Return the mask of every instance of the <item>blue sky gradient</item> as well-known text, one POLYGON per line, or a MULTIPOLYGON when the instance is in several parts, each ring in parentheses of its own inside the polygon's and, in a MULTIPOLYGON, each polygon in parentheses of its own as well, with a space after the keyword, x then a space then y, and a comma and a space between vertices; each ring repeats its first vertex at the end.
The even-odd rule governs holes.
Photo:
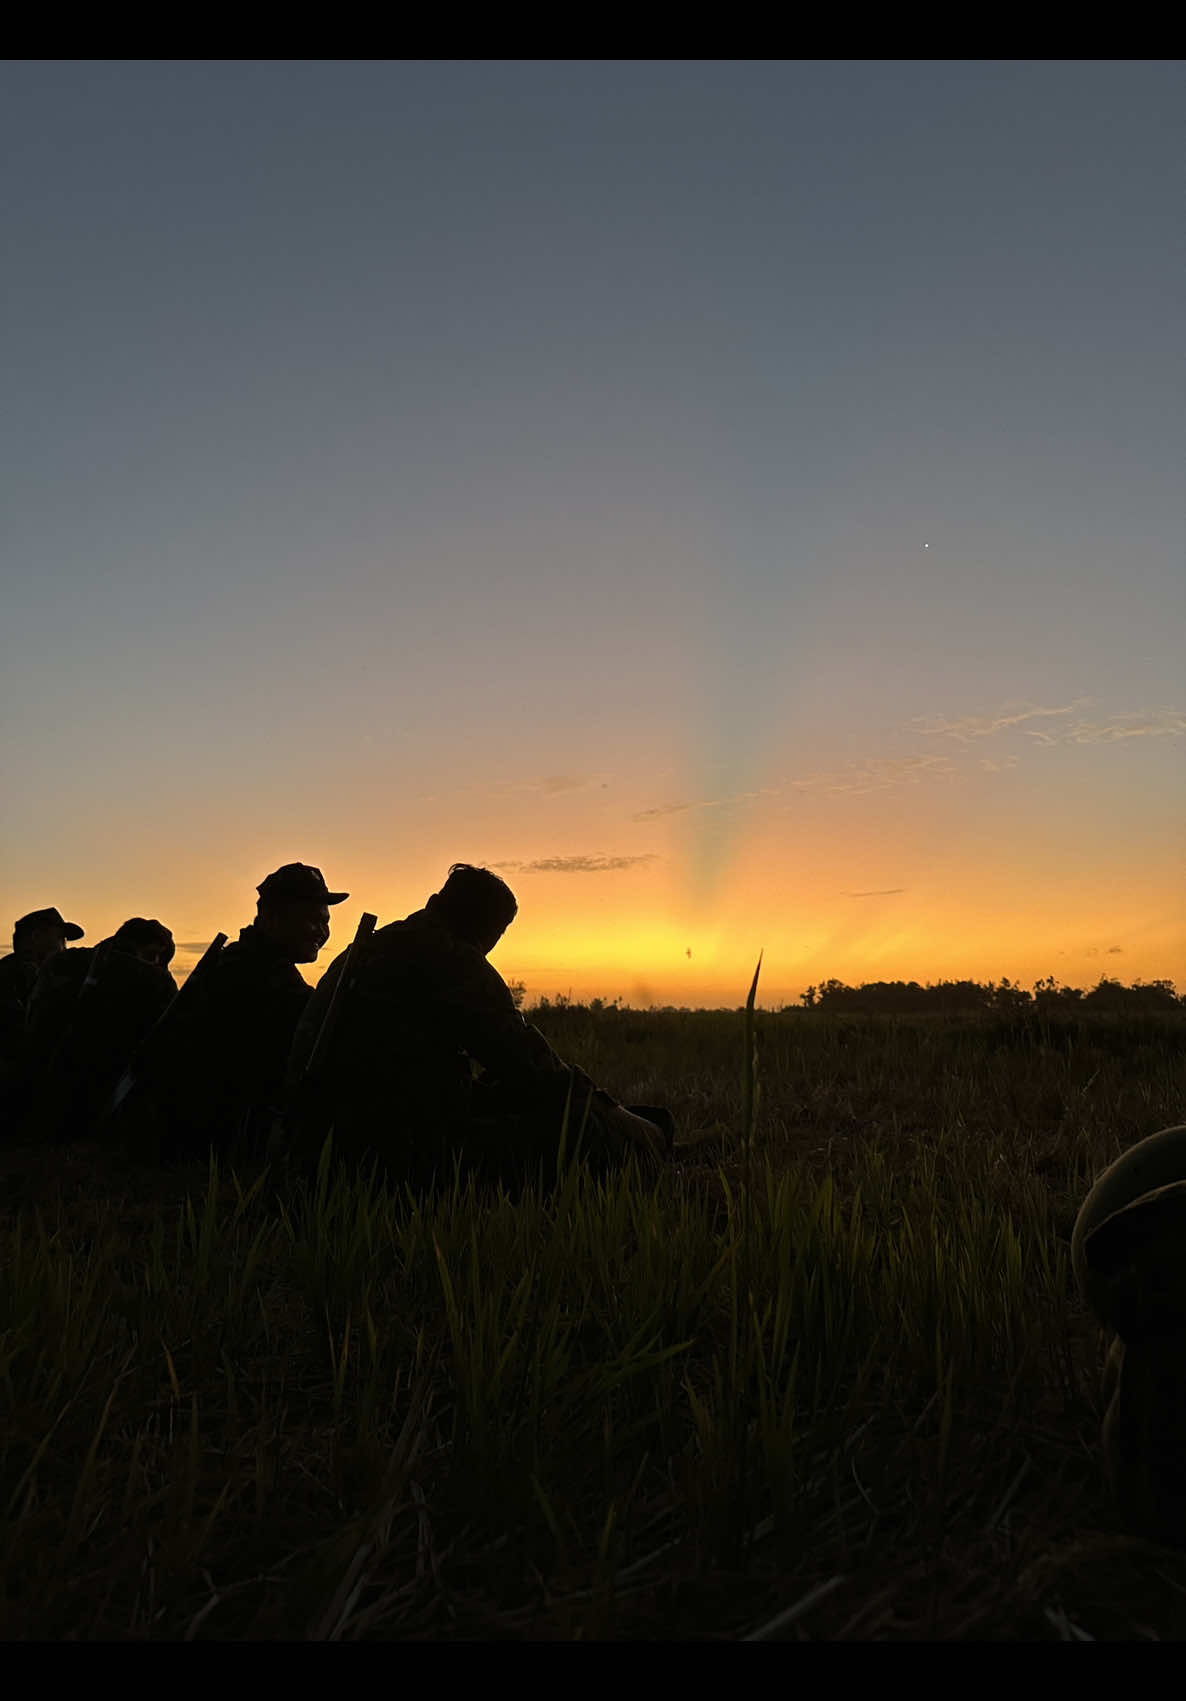
MULTIPOLYGON (((87 911, 88 938, 131 913, 157 913, 185 939, 247 921, 262 874, 293 857, 321 863, 358 910, 415 908, 454 858, 574 864, 520 875, 523 961, 602 980, 638 955, 664 997, 686 971, 646 929, 657 917, 756 949, 789 990, 825 971, 853 977, 898 935, 839 917, 820 934, 829 965, 780 940, 772 917, 794 911, 797 939, 817 927, 838 843, 852 890, 896 889, 916 907, 899 968, 925 975, 966 932, 968 973, 1015 972, 1027 962, 1034 916, 1083 878, 1064 948, 1084 976, 1089 922, 1123 888, 1126 948, 1143 972, 1186 975, 1181 879, 1186 531, 1181 494, 1183 68, 1180 63, 332 63, 13 64, 0 68, 5 407, 0 415, 6 848, 0 893, 14 916, 45 902, 87 911), (925 727, 1006 716, 1015 705, 1068 711, 963 739, 925 727), (856 796, 818 780, 872 762, 881 781, 856 796), (582 955, 582 930, 616 943, 604 961, 582 955), (981 908, 1008 871, 1005 923, 981 908)), ((707 942, 702 998, 735 976, 735 959, 707 942)))

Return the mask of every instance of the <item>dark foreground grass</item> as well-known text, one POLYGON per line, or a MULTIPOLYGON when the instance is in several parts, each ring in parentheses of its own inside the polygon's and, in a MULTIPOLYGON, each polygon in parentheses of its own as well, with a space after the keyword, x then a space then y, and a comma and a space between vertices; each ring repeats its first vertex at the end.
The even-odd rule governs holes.
POLYGON ((740 1134, 743 1068, 741 1015, 562 1011, 541 1015, 557 1045, 628 1102, 670 1102, 689 1140, 656 1186, 631 1171, 600 1185, 573 1169, 554 1195, 485 1196, 454 1184, 421 1201, 325 1169, 316 1188, 279 1192, 269 1175, 134 1172, 93 1150, 6 1154, 0 1183, 1 1637, 62 1639, 1045 1639, 1178 1638, 1186 1628, 1186 1556, 1123 1537, 1104 1506, 1098 1454, 1101 1336, 1078 1304, 1069 1269, 1069 1234, 1092 1175, 1131 1142, 1184 1117, 1182 1021, 1101 1022, 1055 1031, 1000 1024, 759 1016, 759 1100, 749 1188, 740 1134))

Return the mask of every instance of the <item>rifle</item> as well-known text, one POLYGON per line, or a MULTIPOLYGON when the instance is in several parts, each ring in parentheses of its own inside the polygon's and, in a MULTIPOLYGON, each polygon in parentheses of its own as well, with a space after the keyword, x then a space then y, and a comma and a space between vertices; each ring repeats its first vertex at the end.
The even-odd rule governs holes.
POLYGON ((227 942, 228 935, 220 932, 215 937, 168 1006, 161 1014, 141 1043, 119 1082, 102 1121, 112 1117, 143 1076, 145 1062, 159 1042, 161 1034, 174 1022, 179 1005, 183 1005, 188 995, 191 1004, 193 986, 202 982, 227 942))
MULTIPOLYGON (((310 1111, 306 1090, 313 1084, 317 1070, 328 1054, 330 1040, 348 996, 354 985, 365 945, 372 935, 377 924, 376 915, 364 912, 359 921, 356 933, 344 956, 341 969, 313 1044, 303 1066, 298 1070, 291 1070, 286 1087, 286 1094, 290 1107, 298 1096, 305 1097, 306 1103, 301 1132, 302 1143, 310 1139, 323 1119, 316 1110, 310 1111)), ((278 1121, 269 1144, 269 1154, 273 1157, 279 1156, 282 1127, 278 1121)))
POLYGON ((372 935, 377 923, 377 916, 364 912, 359 921, 355 936, 346 952, 341 971, 313 1046, 300 1077, 302 1081, 309 1079, 327 1052, 328 1042, 341 1010, 344 992, 351 988, 354 982, 347 983, 350 972, 361 956, 360 949, 372 935))

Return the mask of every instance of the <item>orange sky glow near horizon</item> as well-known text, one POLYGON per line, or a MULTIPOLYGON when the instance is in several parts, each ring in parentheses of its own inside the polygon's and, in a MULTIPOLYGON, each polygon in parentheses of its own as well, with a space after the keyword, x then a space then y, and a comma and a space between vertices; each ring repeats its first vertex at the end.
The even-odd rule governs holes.
MULTIPOLYGON (((519 915, 490 958, 507 980, 525 982, 528 1003, 560 994, 646 1005, 733 1007, 743 1003, 759 950, 764 954, 757 1003, 776 1008, 823 979, 1011 979, 1026 986, 1047 975, 1088 988, 1101 978, 1186 981, 1181 853, 1167 836, 1160 855, 1125 856, 1123 825, 1098 818, 1099 763, 1114 774, 1139 755, 1138 740, 1096 740, 1090 761, 1068 776, 1058 749, 1040 745, 1010 755, 1006 729, 935 756, 918 736, 907 755, 879 756, 793 776, 771 771, 749 797, 695 799, 672 771, 650 784, 642 774, 556 774, 517 784, 467 787, 416 801, 402 834, 390 826, 391 851, 360 842, 358 827, 251 834, 235 855, 231 828, 213 830, 163 867, 164 831, 121 856, 118 835, 86 884, 59 854, 57 878, 25 891, 84 924, 93 943, 131 913, 157 914, 179 941, 173 972, 182 980, 205 942, 219 929, 233 937, 254 915, 254 885, 283 860, 313 860, 349 898, 333 909, 331 945, 303 972, 314 985, 369 908, 383 925, 421 906, 455 859, 483 862, 506 878, 519 899, 519 915), (1046 803, 1040 837, 1022 829, 1034 787, 1046 803)), ((1099 726, 1077 711, 1069 726, 1099 726)), ((1172 723, 1150 715, 1146 732, 1172 723)))

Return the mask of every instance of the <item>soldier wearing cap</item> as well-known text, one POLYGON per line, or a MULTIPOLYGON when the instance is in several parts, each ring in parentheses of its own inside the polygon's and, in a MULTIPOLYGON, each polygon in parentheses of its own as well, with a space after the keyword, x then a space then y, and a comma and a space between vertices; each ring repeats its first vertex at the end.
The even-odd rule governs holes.
POLYGON ((325 973, 299 1024, 290 1062, 290 1155, 300 1168, 313 1160, 321 1139, 332 1126, 335 1150, 354 1160, 377 1154, 396 1179, 420 1182, 449 1173, 456 1154, 473 1173, 512 1185, 542 1165, 553 1176, 567 1105, 570 1151, 584 1122, 584 1151, 598 1164, 625 1158, 632 1150, 653 1161, 669 1150, 674 1125, 661 1107, 622 1106, 578 1068, 565 1063, 516 1008, 509 988, 487 958, 518 911, 510 887, 488 869, 455 863, 444 885, 420 910, 375 932, 352 967, 332 1031, 327 1030, 311 1075, 307 1068, 345 962, 344 952, 325 973))
POLYGON ((176 995, 176 985, 168 967, 176 949, 171 931, 157 920, 133 916, 94 948, 77 948, 52 954, 41 967, 29 1003, 27 1026, 28 1109, 23 1128, 28 1138, 50 1143, 85 1136, 97 1121, 133 1052, 176 995))
POLYGON ((12 955, 0 960, 0 1098, 8 1116, 15 1115, 22 1100, 23 1061, 25 1052, 28 1004, 41 967, 48 958, 63 951, 67 941, 83 938, 84 930, 75 923, 65 921, 56 907, 27 913, 14 924, 12 955))
POLYGON ((315 961, 330 935, 329 907, 344 901, 350 894, 330 891, 319 868, 293 862, 271 873, 259 886, 256 918, 215 960, 182 1019, 180 1007, 175 1032, 170 1023, 148 1089, 155 1102, 163 1156, 202 1156, 211 1144, 248 1156, 261 1146, 282 1099, 285 1068, 296 1025, 312 992, 296 965, 315 961))

